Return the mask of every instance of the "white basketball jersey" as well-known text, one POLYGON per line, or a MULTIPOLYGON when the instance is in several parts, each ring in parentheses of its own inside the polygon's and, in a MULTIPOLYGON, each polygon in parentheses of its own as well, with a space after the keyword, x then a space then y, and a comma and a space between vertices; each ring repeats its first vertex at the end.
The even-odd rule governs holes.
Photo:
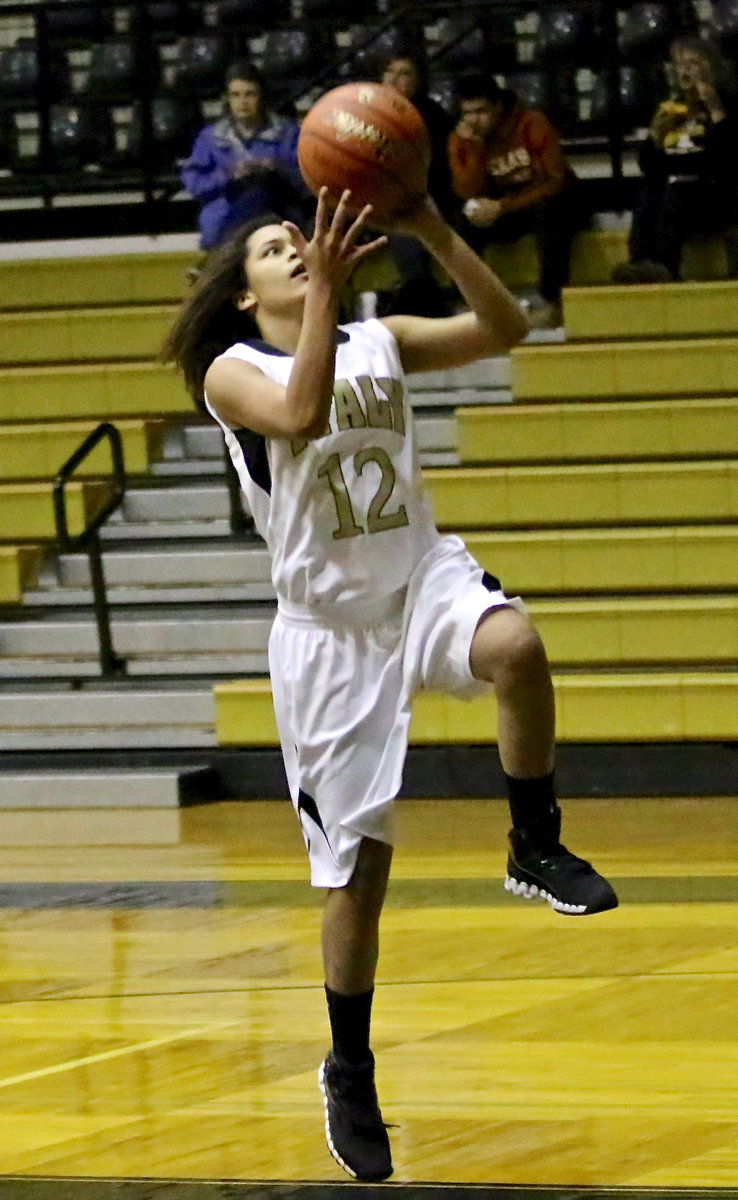
MULTIPOLYGON (((350 619, 352 611, 366 610, 367 601, 379 609, 384 601, 405 586, 416 564, 439 539, 424 490, 413 433, 412 414, 397 344, 391 333, 377 319, 339 327, 333 400, 326 435, 310 440, 269 438, 229 426, 205 403, 221 427, 258 531, 266 541, 272 559, 272 577, 278 597, 290 604, 309 608, 317 616, 350 619)), ((263 342, 254 341, 234 345, 222 356, 244 359, 278 382, 286 385, 295 360, 263 342)))

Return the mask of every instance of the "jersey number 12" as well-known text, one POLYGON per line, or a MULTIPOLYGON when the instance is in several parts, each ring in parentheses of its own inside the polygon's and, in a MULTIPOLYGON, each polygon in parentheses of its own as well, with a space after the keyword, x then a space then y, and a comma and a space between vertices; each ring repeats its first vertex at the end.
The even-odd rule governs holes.
POLYGON ((401 504, 393 511, 385 511, 395 485, 396 477, 392 461, 385 450, 377 447, 362 450, 354 456, 353 464, 356 474, 360 475, 368 463, 375 463, 381 471, 379 486, 369 506, 366 531, 357 523, 338 453, 331 454, 318 471, 318 477, 327 479, 335 503, 338 526, 333 533, 333 540, 339 540, 357 536, 365 532, 374 533, 405 526, 409 523, 405 506, 401 504))

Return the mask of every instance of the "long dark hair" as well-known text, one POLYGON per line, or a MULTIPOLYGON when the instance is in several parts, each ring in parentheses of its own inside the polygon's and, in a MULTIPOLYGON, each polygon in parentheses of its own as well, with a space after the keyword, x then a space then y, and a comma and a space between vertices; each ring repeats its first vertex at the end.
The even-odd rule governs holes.
POLYGON ((245 261, 249 237, 264 226, 281 224, 282 218, 274 213, 265 213, 239 228, 229 240, 211 254, 194 289, 185 301, 166 339, 160 356, 163 361, 175 363, 183 373, 186 385, 196 403, 202 407, 205 374, 214 359, 235 343, 258 335, 259 331, 253 316, 236 308, 236 300, 248 287, 245 261))

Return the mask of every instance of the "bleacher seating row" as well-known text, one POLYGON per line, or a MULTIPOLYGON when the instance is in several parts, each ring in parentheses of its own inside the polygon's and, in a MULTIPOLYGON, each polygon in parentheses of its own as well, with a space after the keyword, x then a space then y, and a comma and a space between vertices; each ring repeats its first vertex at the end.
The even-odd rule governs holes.
POLYGON ((188 4, 185 0, 148 0, 129 9, 110 2, 91 4, 85 0, 48 0, 43 5, 25 0, 0 9, 0 165, 15 184, 30 172, 70 172, 86 166, 110 173, 137 164, 151 173, 155 165, 141 161, 152 142, 158 171, 174 173, 175 160, 186 152, 196 129, 217 111, 225 66, 236 56, 247 55, 261 66, 278 103, 304 109, 316 93, 344 79, 375 74, 379 59, 408 46, 425 49, 431 65, 431 94, 448 108, 453 105, 453 77, 465 70, 487 68, 517 90, 525 102, 546 108, 568 137, 583 140, 613 136, 614 107, 617 111, 617 136, 626 138, 647 121, 656 96, 664 90, 663 58, 670 38, 679 30, 713 34, 729 58, 738 47, 738 5, 732 0, 621 3, 616 10, 604 0, 558 0, 534 5, 528 0, 471 0, 452 16, 440 1, 363 0, 348 11, 338 0, 217 0, 207 5, 188 4), (612 34, 616 35, 619 76, 614 68, 612 34))

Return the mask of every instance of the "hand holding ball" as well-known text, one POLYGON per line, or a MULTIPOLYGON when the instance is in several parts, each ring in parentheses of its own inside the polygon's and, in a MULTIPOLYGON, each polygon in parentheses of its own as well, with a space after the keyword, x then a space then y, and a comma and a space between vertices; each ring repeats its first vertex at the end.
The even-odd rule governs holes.
POLYGON ((351 190, 351 211, 358 211, 370 203, 379 218, 391 218, 412 208, 426 193, 430 151, 429 135, 422 118, 411 102, 390 87, 373 83, 351 83, 332 90, 319 99, 304 118, 298 141, 298 160, 303 179, 315 195, 323 185, 327 187, 332 200, 337 202, 344 190, 351 190))

